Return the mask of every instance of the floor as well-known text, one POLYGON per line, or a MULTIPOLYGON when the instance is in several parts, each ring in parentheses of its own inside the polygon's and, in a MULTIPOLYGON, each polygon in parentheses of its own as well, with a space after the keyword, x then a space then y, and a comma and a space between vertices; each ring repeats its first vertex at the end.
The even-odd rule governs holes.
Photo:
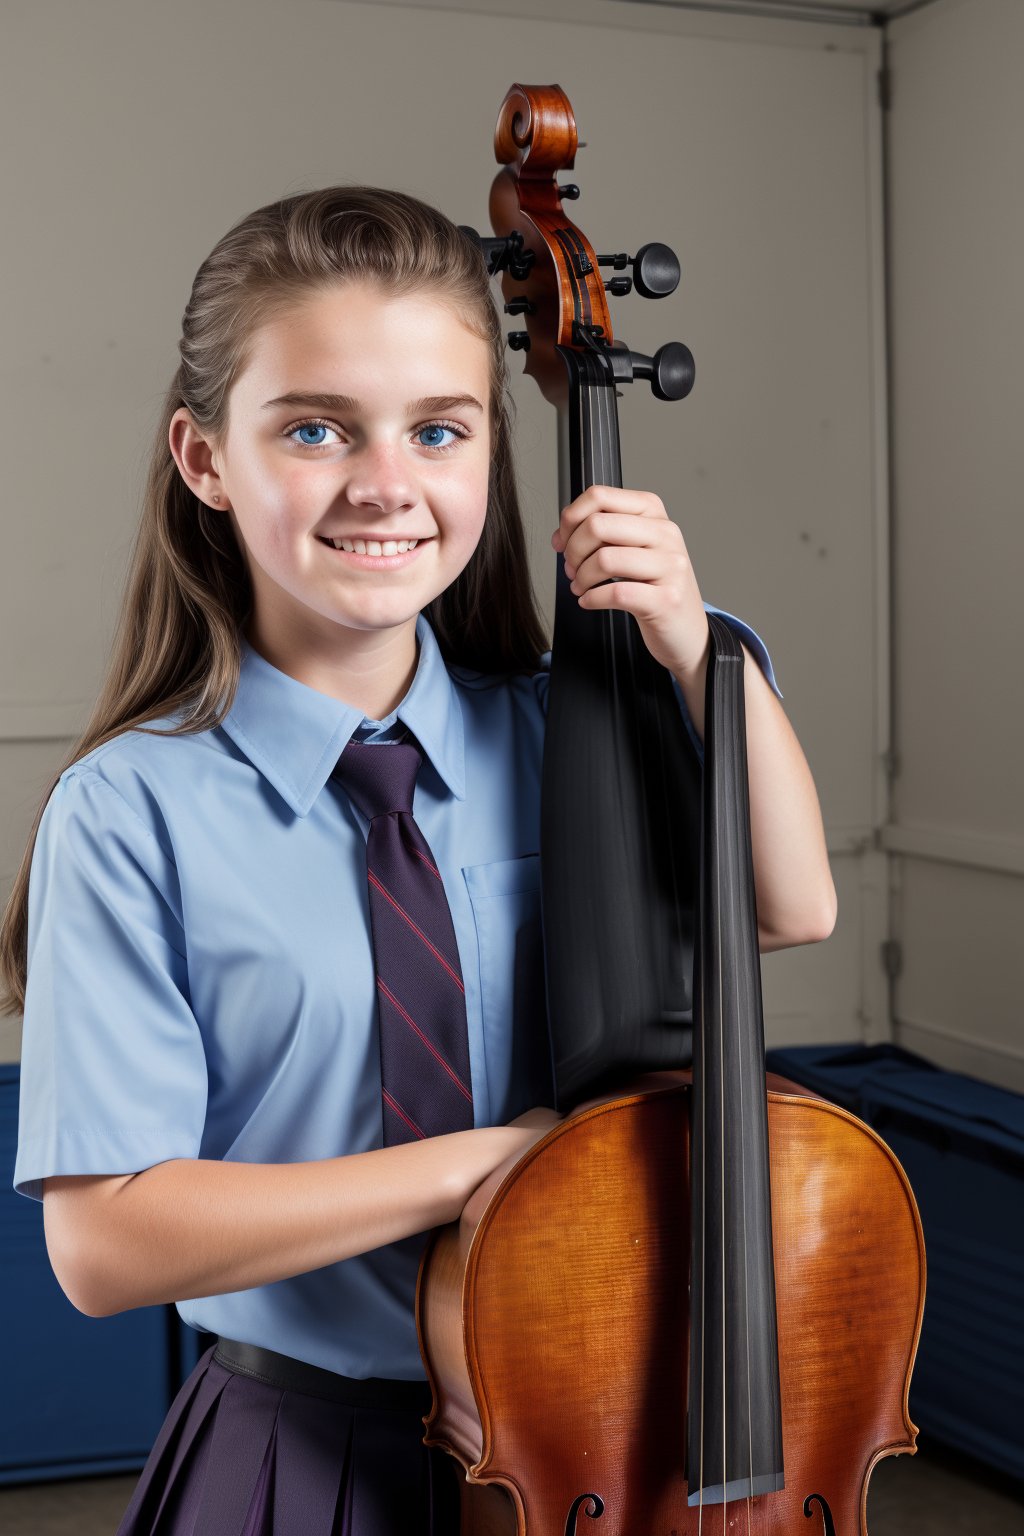
MULTIPOLYGON (((889 1457, 877 1465, 868 1487, 868 1536, 980 1536, 1024 1536, 1024 1486, 964 1457, 933 1447, 920 1450, 916 1456, 889 1457)), ((113 1536, 137 1480, 135 1475, 0 1488, 0 1530, 7 1536, 113 1536)), ((838 1532, 836 1536, 856 1536, 860 1533, 838 1532)))

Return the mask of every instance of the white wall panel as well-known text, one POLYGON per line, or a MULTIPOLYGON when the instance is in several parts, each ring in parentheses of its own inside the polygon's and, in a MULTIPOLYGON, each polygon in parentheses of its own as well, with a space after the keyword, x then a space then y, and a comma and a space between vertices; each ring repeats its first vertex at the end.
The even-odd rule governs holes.
MULTIPOLYGON (((584 141, 573 175, 584 195, 568 211, 602 251, 663 239, 679 252, 684 276, 676 296, 655 305, 634 297, 612 302, 616 331, 641 352, 683 339, 696 354, 697 385, 689 401, 669 407, 636 385, 622 399, 624 481, 659 494, 683 529, 705 599, 745 616, 764 636, 820 794, 842 894, 838 929, 829 942, 765 962, 768 1014, 826 1018, 830 1038, 855 1036, 864 1024, 864 894, 877 901, 868 928, 884 927, 885 882, 864 881, 863 858, 884 813, 880 763, 885 747, 885 403, 882 376, 876 31, 577 0, 442 6, 260 0, 9 0, 0 55, 0 133, 19 149, 2 164, 4 202, 19 236, 7 243, 0 450, 6 467, 5 558, 0 569, 0 737, 74 736, 99 688, 154 425, 176 362, 177 327, 196 266, 235 219, 280 195, 343 180, 411 190, 484 230, 498 105, 511 81, 559 82, 571 97, 584 141)), ((518 377, 519 453, 537 587, 550 614, 555 566, 548 540, 557 519, 555 421, 532 382, 518 377)), ((16 772, 0 786, 12 850, 28 830, 30 810, 16 772)))
POLYGON ((1019 64, 1024 55, 1024 7, 1015 0, 941 0, 892 24, 891 214, 895 560, 895 691, 900 774, 895 783, 894 825, 886 837, 905 867, 895 927, 903 946, 903 969, 896 988, 897 1037, 945 1063, 1024 1089, 1024 996, 1018 952, 1024 901, 1024 733, 1020 663, 1024 640, 1020 591, 1024 562, 1024 393, 1019 370, 1024 331, 1024 203, 1021 176, 1024 116, 1019 64))

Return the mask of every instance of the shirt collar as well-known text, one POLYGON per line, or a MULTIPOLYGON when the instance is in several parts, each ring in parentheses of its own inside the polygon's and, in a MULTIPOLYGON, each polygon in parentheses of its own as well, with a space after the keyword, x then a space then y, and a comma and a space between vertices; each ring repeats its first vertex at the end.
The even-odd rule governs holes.
MULTIPOLYGON (((356 708, 304 684, 273 666, 241 636, 241 672, 233 704, 221 725, 228 735, 299 816, 307 815, 355 731, 367 718, 356 708)), ((379 725, 388 726, 397 718, 408 728, 456 799, 465 800, 464 731, 461 703, 428 620, 420 613, 415 625, 419 651, 417 670, 406 696, 379 725)))

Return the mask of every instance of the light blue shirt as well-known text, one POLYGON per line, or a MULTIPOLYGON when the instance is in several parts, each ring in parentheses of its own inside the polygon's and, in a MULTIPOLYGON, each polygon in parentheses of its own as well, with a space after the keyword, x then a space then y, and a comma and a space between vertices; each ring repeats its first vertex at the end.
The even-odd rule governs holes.
MULTIPOLYGON (((464 977, 475 1126, 505 1124, 532 1105, 553 1103, 539 942, 539 798, 550 651, 537 674, 498 679, 445 664, 431 626, 419 615, 417 672, 403 701, 380 723, 276 669, 244 641, 238 693, 221 727, 174 737, 129 730, 91 751, 63 773, 41 817, 30 873, 27 987, 14 1189, 41 1200, 41 1181, 50 1175, 131 1173, 179 1157, 280 1164, 336 1157, 383 1145, 377 1012, 365 866, 367 823, 330 774, 350 738, 384 742, 410 730, 423 750, 412 810, 440 870, 452 914, 464 977)), ((416 1258, 389 1245, 270 1285, 176 1303, 190 1325, 263 1346, 350 1376, 425 1379, 415 1328, 416 1258)), ((736 627, 781 698, 764 643, 743 621, 705 604, 736 627)))

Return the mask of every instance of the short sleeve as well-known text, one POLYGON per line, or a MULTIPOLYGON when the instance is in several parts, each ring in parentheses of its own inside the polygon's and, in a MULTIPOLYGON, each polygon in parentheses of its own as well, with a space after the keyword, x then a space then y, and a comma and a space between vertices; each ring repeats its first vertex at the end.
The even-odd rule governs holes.
MULTIPOLYGON (((736 632, 741 641, 745 642, 764 673, 769 684, 779 698, 783 697, 776 680, 770 656, 763 640, 745 621, 710 604, 705 602, 704 607, 707 612, 713 613, 729 624, 736 632)), ((673 676, 672 681, 689 737, 702 766, 704 759, 703 743, 697 734, 689 713, 681 687, 673 676)))
MULTIPOLYGON (((711 604, 704 602, 705 611, 715 614, 731 625, 746 644, 761 667, 771 687, 779 698, 783 697, 776 680, 769 652, 760 636, 743 620, 711 604)), ((552 651, 546 651, 540 659, 540 670, 534 674, 532 679, 538 700, 545 717, 547 713, 552 651)), ((673 676, 672 682, 687 731, 699 760, 703 764, 703 745, 693 726, 681 687, 673 676)))
POLYGON ((28 960, 14 1189, 41 1201, 43 1179, 53 1174, 130 1174, 171 1158, 198 1156, 206 1116, 207 1070, 202 1037, 190 1003, 178 880, 173 859, 121 794, 92 768, 71 769, 58 781, 41 817, 32 859, 29 886, 28 960))

